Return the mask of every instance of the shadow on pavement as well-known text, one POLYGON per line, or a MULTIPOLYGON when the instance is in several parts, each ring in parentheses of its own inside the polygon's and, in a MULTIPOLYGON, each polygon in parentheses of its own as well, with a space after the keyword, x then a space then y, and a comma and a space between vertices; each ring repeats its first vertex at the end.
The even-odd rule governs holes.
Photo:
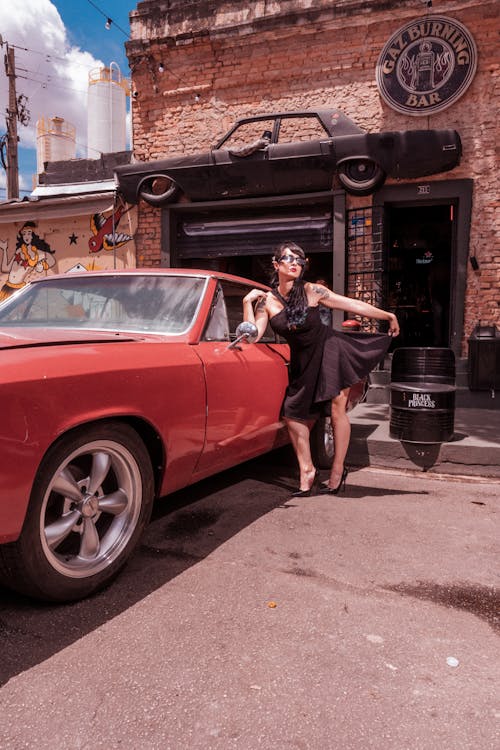
POLYGON ((464 610, 486 621, 495 632, 500 632, 500 591, 491 587, 476 585, 463 585, 457 584, 441 585, 430 582, 419 582, 415 584, 399 584, 387 587, 385 589, 422 600, 427 600, 446 607, 464 610))
MULTIPOLYGON (((156 503, 152 519, 137 550, 113 583, 97 594, 82 601, 64 605, 47 604, 29 599, 0 587, 0 686, 12 677, 40 663, 118 615, 201 560, 257 519, 278 508, 288 511, 297 506, 288 503, 291 490, 296 487, 297 478, 290 468, 296 464, 290 448, 285 448, 241 465, 177 492, 156 503)), ((356 486, 354 478, 348 493, 353 497, 380 496, 389 494, 390 490, 356 486)))
POLYGON ((43 661, 116 616, 208 555, 221 544, 260 517, 280 506, 286 501, 294 479, 288 477, 292 463, 287 449, 281 449, 265 456, 243 464, 163 498, 156 503, 151 521, 138 548, 114 582, 100 592, 84 600, 68 604, 48 604, 30 599, 0 586, 0 686, 12 677, 43 661))

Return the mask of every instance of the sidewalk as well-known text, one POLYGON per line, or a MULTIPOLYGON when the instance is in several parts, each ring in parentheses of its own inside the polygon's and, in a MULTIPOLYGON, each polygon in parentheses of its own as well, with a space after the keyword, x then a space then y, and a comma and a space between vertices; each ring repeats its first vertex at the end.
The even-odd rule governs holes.
POLYGON ((498 483, 367 468, 350 473, 345 491, 337 496, 289 497, 297 477, 291 477, 292 453, 276 451, 182 490, 156 505, 155 515, 129 564, 110 587, 89 599, 62 606, 39 605, 3 591, 0 634, 0 747, 4 750, 401 750, 498 750, 499 637, 498 550, 498 483))
POLYGON ((408 469, 436 474, 452 474, 496 478, 500 479, 500 415, 498 410, 488 409, 457 408, 455 412, 455 433, 452 441, 440 444, 412 444, 393 439, 389 436, 390 416, 390 408, 388 404, 365 403, 357 405, 350 414, 352 429, 351 441, 346 463, 359 467, 376 467, 408 469))

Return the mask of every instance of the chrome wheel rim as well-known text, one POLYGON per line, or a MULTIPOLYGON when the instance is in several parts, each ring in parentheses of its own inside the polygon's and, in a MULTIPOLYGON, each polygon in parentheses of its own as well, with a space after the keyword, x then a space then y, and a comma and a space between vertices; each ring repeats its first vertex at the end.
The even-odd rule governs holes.
POLYGON ((326 417, 324 421, 324 427, 323 438, 324 448, 325 452, 329 459, 333 459, 334 451, 334 441, 333 430, 331 421, 331 417, 326 417))
POLYGON ((123 552, 136 529, 142 506, 142 479, 138 465, 132 453, 122 444, 109 440, 96 440, 83 445, 72 452, 62 461, 50 479, 44 497, 40 517, 40 534, 42 547, 47 560, 54 569, 64 576, 74 578, 84 578, 95 574, 110 566, 123 552))

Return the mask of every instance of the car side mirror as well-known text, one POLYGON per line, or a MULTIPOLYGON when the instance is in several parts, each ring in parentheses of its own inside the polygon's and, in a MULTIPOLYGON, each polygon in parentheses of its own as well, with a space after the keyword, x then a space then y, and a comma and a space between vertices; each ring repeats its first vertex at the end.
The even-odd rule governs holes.
POLYGON ((228 349, 237 349, 241 350, 239 343, 243 341, 249 344, 255 342, 258 337, 258 330, 255 324, 248 321, 244 321, 237 326, 236 331, 236 339, 228 345, 228 349))

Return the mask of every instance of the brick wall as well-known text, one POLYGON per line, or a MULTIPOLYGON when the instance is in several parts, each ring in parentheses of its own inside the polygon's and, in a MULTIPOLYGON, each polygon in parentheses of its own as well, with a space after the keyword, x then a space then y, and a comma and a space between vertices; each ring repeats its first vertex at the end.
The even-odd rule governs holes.
MULTIPOLYGON (((392 33, 407 22, 425 16, 426 5, 418 0, 366 2, 359 0, 280 0, 274 2, 146 0, 131 15, 131 42, 126 44, 132 71, 132 87, 138 94, 133 103, 134 154, 138 160, 160 159, 174 153, 204 151, 226 131, 236 118, 260 112, 332 105, 338 107, 362 127, 369 131, 426 128, 456 128, 461 134, 464 151, 462 164, 446 177, 474 179, 474 191, 470 246, 480 265, 476 272, 468 265, 464 342, 479 319, 500 324, 500 264, 497 159, 498 127, 497 120, 499 76, 498 47, 498 0, 435 0, 430 13, 449 16, 463 23, 474 37, 478 50, 478 68, 471 86, 460 100, 444 111, 428 117, 407 117, 384 104, 374 80, 378 55, 392 33), (164 73, 157 72, 160 61, 164 66, 164 73)), ((137 240, 139 266, 160 264, 160 211, 142 206, 137 240)), ((348 208, 361 202, 348 197, 348 208)))

